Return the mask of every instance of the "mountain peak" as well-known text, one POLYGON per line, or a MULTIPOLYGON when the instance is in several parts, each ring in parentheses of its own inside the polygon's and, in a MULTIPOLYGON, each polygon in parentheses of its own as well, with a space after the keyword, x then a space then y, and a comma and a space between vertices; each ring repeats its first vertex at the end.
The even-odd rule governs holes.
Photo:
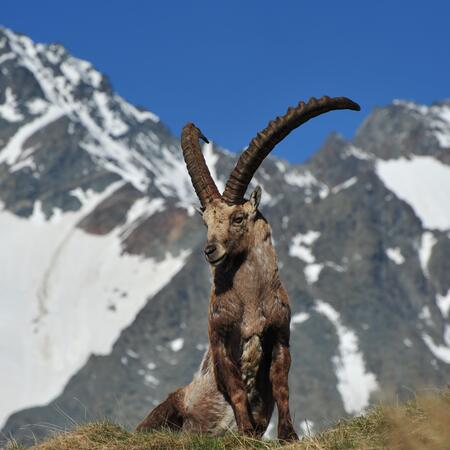
MULTIPOLYGON (((148 192, 156 196, 172 196, 189 203, 193 196, 181 156, 178 140, 168 132, 154 113, 135 107, 113 91, 107 78, 88 62, 74 57, 60 44, 36 44, 26 36, 2 27, 0 34, 0 118, 6 125, 0 129, 0 164, 8 166, 8 183, 34 185, 32 197, 27 190, 27 200, 19 198, 4 200, 6 207, 18 213, 28 215, 35 201, 39 199, 47 181, 46 173, 57 173, 72 181, 69 191, 59 194, 59 199, 53 206, 60 208, 65 204, 72 208, 77 204, 68 192, 77 187, 83 190, 93 186, 97 189, 104 185, 98 182, 99 178, 112 181, 118 177, 142 192, 148 192), (77 186, 78 180, 84 180, 83 186, 77 186), (170 177, 178 172, 178 180, 170 177)), ((51 211, 52 205, 44 205, 44 210, 51 211)), ((46 204, 51 200, 46 196, 46 204)))
MULTIPOLYGON (((35 43, 27 36, 13 31, 7 28, 2 28, 0 31, 0 48, 4 52, 12 52, 19 61, 19 63, 30 69, 33 73, 37 72, 41 72, 41 81, 47 77, 50 83, 52 76, 62 76, 66 79, 67 83, 74 86, 84 83, 96 89, 103 88, 109 88, 106 78, 88 62, 71 56, 67 50, 63 45, 54 43, 49 44, 35 43), (105 83, 104 87, 101 83, 105 83)), ((54 99, 54 89, 45 90, 46 94, 50 94, 49 100, 54 99)))
POLYGON ((410 156, 414 154, 426 155, 439 157, 450 148, 450 105, 445 101, 430 106, 418 104, 410 101, 394 100, 392 104, 382 108, 375 109, 365 120, 357 131, 354 141, 355 145, 382 159, 390 159, 410 156))

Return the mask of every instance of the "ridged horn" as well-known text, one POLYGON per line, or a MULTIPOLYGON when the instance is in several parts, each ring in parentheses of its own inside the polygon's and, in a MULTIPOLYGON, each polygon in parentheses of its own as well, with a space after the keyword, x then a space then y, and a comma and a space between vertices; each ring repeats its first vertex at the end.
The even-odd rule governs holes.
POLYGON ((360 111, 360 105, 345 97, 340 97, 332 98, 325 96, 318 100, 313 97, 306 104, 302 101, 295 107, 288 108, 286 114, 270 122, 265 129, 258 133, 251 141, 248 147, 241 155, 235 167, 232 171, 226 184, 224 192, 222 196, 224 201, 229 204, 238 204, 243 202, 246 190, 251 180, 259 166, 277 144, 281 141, 292 131, 312 118, 333 110, 346 109, 360 111))
POLYGON ((192 123, 188 123, 183 128, 181 138, 181 144, 183 155, 193 186, 203 208, 212 200, 221 196, 210 173, 201 150, 199 139, 209 144, 209 142, 199 129, 192 123))

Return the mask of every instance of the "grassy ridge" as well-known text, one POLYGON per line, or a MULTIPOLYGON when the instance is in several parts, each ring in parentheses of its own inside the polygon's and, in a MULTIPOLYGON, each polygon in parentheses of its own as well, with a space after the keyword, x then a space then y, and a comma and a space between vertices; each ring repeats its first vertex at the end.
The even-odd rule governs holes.
MULTIPOLYGON (((340 422, 330 429, 311 437, 304 437, 301 441, 284 445, 280 442, 246 438, 231 433, 221 438, 215 438, 193 434, 166 432, 144 433, 132 433, 117 425, 105 422, 101 423, 92 423, 78 427, 68 432, 61 433, 38 445, 32 446, 33 450, 104 450, 197 449, 219 449, 223 450, 236 449, 275 449, 280 448, 296 450, 386 449, 407 450, 450 450, 450 390, 441 393, 417 397, 414 401, 398 406, 378 406, 365 415, 340 422)), ((20 448, 11 442, 10 449, 20 448)))

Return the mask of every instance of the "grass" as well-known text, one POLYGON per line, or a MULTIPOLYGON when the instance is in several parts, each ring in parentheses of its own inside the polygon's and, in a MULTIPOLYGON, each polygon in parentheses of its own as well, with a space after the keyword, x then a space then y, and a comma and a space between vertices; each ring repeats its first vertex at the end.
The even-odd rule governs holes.
MULTIPOLYGON (((252 439, 230 433, 223 437, 217 438, 194 434, 169 432, 135 433, 126 430, 120 426, 107 422, 92 423, 80 426, 70 431, 56 434, 46 441, 32 447, 33 450, 132 450, 169 449, 202 450, 215 449, 224 450, 259 449, 312 450, 333 450, 356 449, 369 450, 384 449, 407 450, 450 450, 450 390, 421 396, 403 405, 389 406, 378 406, 363 416, 341 421, 326 431, 290 444, 285 444, 275 441, 252 439)), ((8 449, 20 449, 18 445, 11 443, 8 449)))

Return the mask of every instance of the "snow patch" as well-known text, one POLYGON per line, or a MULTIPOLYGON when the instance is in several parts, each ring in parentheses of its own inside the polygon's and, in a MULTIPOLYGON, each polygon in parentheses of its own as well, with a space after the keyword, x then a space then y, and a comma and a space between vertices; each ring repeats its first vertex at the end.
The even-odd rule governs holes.
POLYGON ((157 115, 152 112, 145 110, 140 110, 124 100, 120 96, 115 96, 121 106, 123 111, 127 114, 135 118, 139 122, 143 122, 147 120, 150 120, 155 123, 159 123, 160 119, 157 115))
POLYGON ((324 263, 317 263, 313 264, 308 264, 304 269, 304 273, 308 284, 314 284, 319 278, 322 271, 324 267, 324 263))
POLYGON ((363 354, 359 351, 357 334, 354 331, 343 325, 339 313, 329 304, 321 300, 317 300, 315 308, 317 312, 325 316, 334 326, 339 339, 338 354, 332 358, 338 380, 337 388, 341 396, 344 406, 345 411, 349 414, 358 414, 364 411, 369 405, 370 395, 378 389, 378 384, 375 375, 367 371, 365 366, 363 354))
POLYGON ((46 217, 42 209, 42 204, 40 200, 36 200, 33 207, 33 211, 29 219, 30 223, 37 225, 42 225, 46 223, 46 217))
POLYGON ((443 317, 447 319, 449 318, 450 304, 450 290, 449 288, 446 295, 443 295, 437 294, 436 299, 437 305, 439 308, 443 317))
POLYGON ((129 357, 135 359, 139 359, 139 354, 134 351, 131 349, 127 349, 125 352, 129 357))
POLYGON ((20 158, 21 154, 24 149, 24 142, 39 130, 47 126, 51 123, 57 120, 65 114, 60 108, 54 106, 50 106, 47 112, 33 121, 26 124, 19 129, 13 137, 9 140, 7 144, 0 152, 0 163, 5 162, 10 165, 16 163, 20 158))
POLYGON ((422 338, 425 343, 433 355, 438 359, 442 361, 447 364, 450 364, 450 349, 449 328, 447 325, 446 330, 444 335, 445 341, 445 345, 436 345, 433 339, 428 334, 424 333, 422 334, 422 338))
POLYGON ((295 328, 295 324, 296 325, 300 324, 306 321, 310 318, 310 314, 303 312, 299 313, 297 313, 292 316, 290 324, 291 330, 295 328))
POLYGON ((423 115, 427 114, 429 108, 424 105, 419 105, 411 101, 399 99, 394 99, 392 103, 396 106, 401 106, 405 108, 419 113, 423 115))
POLYGON ((91 188, 86 191, 79 187, 76 188, 70 191, 70 194, 74 197, 78 199, 81 205, 84 205, 88 203, 92 197, 96 195, 94 191, 91 188))
POLYGON ((323 184, 320 189, 319 192, 319 197, 322 199, 324 199, 329 195, 330 191, 329 187, 327 185, 323 184))
MULTIPOLYGON (((87 61, 78 59, 73 57, 68 57, 65 61, 60 64, 60 68, 62 72, 66 78, 73 86, 77 86, 81 81, 92 86, 97 89, 99 88, 101 83, 102 77, 100 73, 93 68, 91 64, 87 61)), ((58 59, 56 58, 52 58, 53 60, 58 59)))
POLYGON ((398 100, 394 100, 394 105, 401 106, 414 114, 422 116, 422 119, 428 127, 430 134, 435 137, 441 148, 450 148, 450 108, 447 104, 441 105, 434 105, 430 106, 418 105, 413 102, 398 100))
POLYGON ((289 249, 289 255, 300 259, 306 263, 311 264, 315 262, 315 258, 311 251, 311 245, 319 238, 321 233, 317 231, 310 230, 304 234, 299 233, 292 238, 291 245, 289 249))
POLYGON ((211 140, 210 142, 203 145, 203 153, 205 160, 210 172, 212 177, 215 182, 219 192, 223 192, 225 188, 224 181, 220 180, 216 169, 216 165, 219 159, 219 155, 213 151, 213 145, 211 140))
POLYGON ((439 143, 442 148, 450 148, 450 106, 446 105, 439 106, 435 105, 430 108, 434 115, 432 123, 434 130, 435 137, 437 138, 439 143))
POLYGON ((450 166, 444 164, 430 156, 414 156, 410 159, 402 158, 394 160, 376 161, 376 173, 388 189, 392 191, 396 196, 410 205, 425 228, 430 229, 446 230, 450 229, 450 204, 448 200, 450 196, 450 166))
POLYGON ((405 258, 403 256, 399 247, 393 247, 395 248, 390 248, 386 249, 386 253, 389 259, 395 263, 395 264, 400 265, 404 263, 405 262, 405 258))
MULTIPOLYGON (((331 261, 327 261, 326 263, 325 261, 325 266, 331 268, 337 272, 342 272, 346 271, 346 267, 344 266, 331 261)), ((344 260, 345 262, 345 257, 344 260)))
POLYGON ((95 159, 109 171, 116 173, 123 179, 128 181, 137 189, 141 191, 145 191, 149 182, 147 170, 153 171, 153 166, 145 157, 135 150, 114 139, 100 128, 90 116, 87 111, 78 111, 83 123, 89 131, 93 139, 87 142, 82 143, 79 145, 93 155, 95 159))
POLYGON ((306 171, 302 173, 295 170, 286 173, 284 177, 286 183, 292 186, 302 187, 300 188, 308 187, 319 184, 317 180, 310 171, 306 171))
MULTIPOLYGON (((28 157, 23 159, 17 163, 11 166, 10 171, 12 173, 23 169, 26 167, 30 167, 33 173, 33 176, 37 178, 39 176, 36 172, 35 174, 36 169, 36 165, 34 160, 32 157, 28 157)), ((35 148, 31 148, 32 151, 35 148)))
POLYGON ((433 327, 434 326, 434 322, 433 322, 430 310, 428 306, 424 306, 419 313, 418 318, 426 323, 429 327, 433 327))
POLYGON ((2 55, 0 55, 0 65, 5 62, 9 60, 15 59, 16 55, 14 53, 10 52, 2 55))
POLYGON ((67 60, 63 62, 60 66, 61 71, 70 82, 75 85, 79 84, 79 83, 81 79, 79 71, 77 70, 73 60, 69 57, 67 60))
POLYGON ((174 352, 178 352, 179 351, 183 348, 184 344, 184 339, 182 338, 177 338, 173 340, 169 343, 169 345, 170 349, 174 352))
POLYGON ((56 220, 45 221, 40 202, 36 203, 33 214, 29 220, 17 217, 6 211, 0 211, 0 228, 4 230, 0 256, 0 265, 3 271, 0 280, 3 313, 0 317, 0 352, 2 363, 0 382, 9 388, 3 393, 0 408, 0 425, 11 413, 28 407, 47 404, 60 393, 72 375, 83 366, 91 354, 103 355, 109 354, 121 331, 131 323, 140 309, 182 268, 190 251, 184 251, 177 258, 169 254, 160 262, 134 255, 123 254, 118 230, 103 236, 91 235, 76 227, 80 220, 124 182, 120 182, 91 198, 79 211, 55 214, 56 220), (21 330, 21 339, 10 339, 17 334, 17 330, 21 330), (115 307, 114 315, 109 311, 112 303, 115 307), (102 327, 97 326, 101 317, 102 327), (23 268, 19 273, 17 267, 23 268))
POLYGON ((177 158, 165 145, 161 149, 161 156, 164 163, 154 168, 154 173, 156 173, 155 183, 158 188, 163 194, 165 196, 171 197, 176 196, 179 198, 182 205, 190 206, 198 201, 191 184, 185 164, 181 158, 177 158))
POLYGON ((419 258, 422 270, 425 276, 429 278, 428 266, 429 260, 432 254, 433 248, 437 241, 433 234, 427 230, 426 232, 422 234, 421 240, 421 244, 419 250, 419 258))
POLYGON ((411 348, 413 344, 412 345, 412 341, 408 338, 404 338, 406 339, 403 339, 403 343, 407 348, 411 348))
POLYGON ((39 115, 45 112, 49 105, 47 102, 40 98, 35 98, 31 100, 30 100, 26 105, 30 114, 35 115, 39 115))
POLYGON ((284 162, 276 160, 275 163, 276 166, 278 170, 282 173, 284 173, 286 170, 286 166, 284 162))
POLYGON ((292 238, 291 244, 289 250, 289 256, 296 257, 306 263, 304 270, 305 277, 308 284, 314 284, 319 278, 324 267, 329 267, 338 272, 342 272, 346 270, 343 266, 337 264, 331 261, 327 261, 322 263, 317 263, 315 257, 312 252, 311 247, 320 236, 320 232, 311 230, 304 234, 299 233, 292 238))
POLYGON ((4 119, 9 122, 18 122, 23 120, 23 115, 19 112, 16 97, 12 91, 10 87, 7 87, 5 91, 5 99, 4 103, 0 107, 0 116, 4 119))
POLYGON ((126 221, 121 230, 121 238, 125 239, 142 223, 149 217, 158 212, 162 212, 165 208, 165 204, 164 199, 160 198, 148 199, 147 196, 136 200, 127 213, 126 221))
POLYGON ((371 154, 366 152, 359 148, 352 145, 351 145, 341 154, 343 155, 343 159, 346 159, 353 156, 354 157, 361 160, 371 160, 375 159, 374 155, 371 154))
POLYGON ((106 93, 102 92, 96 91, 93 97, 96 104, 99 112, 102 118, 102 124, 105 131, 112 136, 116 137, 125 134, 129 128, 127 124, 121 119, 117 113, 112 111, 110 107, 110 97, 106 93))
POLYGON ((343 190, 345 190, 356 184, 358 180, 357 177, 351 177, 351 178, 338 185, 334 186, 331 190, 331 192, 332 194, 336 194, 343 190))
POLYGON ((150 374, 146 373, 148 374, 145 374, 144 379, 146 382, 154 386, 158 386, 160 383, 159 379, 157 379, 154 375, 150 374))

